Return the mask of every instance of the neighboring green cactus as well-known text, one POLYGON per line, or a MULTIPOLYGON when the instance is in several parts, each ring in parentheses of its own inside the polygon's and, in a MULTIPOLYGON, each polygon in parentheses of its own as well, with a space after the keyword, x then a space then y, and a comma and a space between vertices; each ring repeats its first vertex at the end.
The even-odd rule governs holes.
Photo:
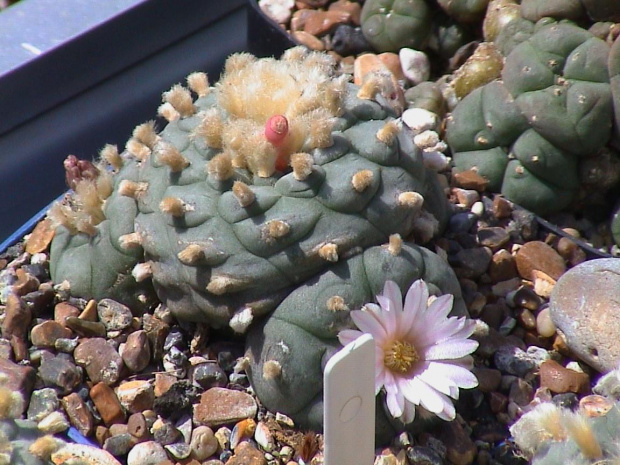
POLYGON ((35 421, 20 419, 24 405, 24 401, 21 393, 13 391, 1 384, 0 389, 0 463, 18 465, 45 465, 51 463, 49 456, 64 444, 64 442, 50 435, 46 434, 38 428, 35 421))
MULTIPOLYGON (((389 244, 370 248, 363 253, 333 266, 325 272, 305 283, 288 296, 273 313, 262 324, 251 329, 247 337, 246 354, 250 363, 247 371, 253 387, 260 400, 267 408, 282 412, 292 417, 302 428, 322 429, 322 410, 323 370, 328 359, 342 347, 337 338, 338 332, 351 325, 349 311, 359 309, 365 304, 374 301, 376 295, 381 293, 386 280, 394 280, 402 289, 406 289, 417 279, 425 280, 433 294, 453 294, 455 298, 451 316, 465 316, 467 312, 456 277, 447 263, 438 256, 424 248, 402 242, 399 237, 391 236, 389 244)), ((378 435, 386 426, 386 419, 378 416, 378 435)))
POLYGON ((560 407, 551 402, 545 402, 538 405, 523 415, 515 424, 509 428, 521 453, 535 465, 590 464, 617 463, 620 458, 620 451, 618 447, 618 436, 620 429, 620 406, 618 402, 620 393, 620 370, 616 369, 599 378, 592 390, 594 394, 580 398, 579 407, 575 411, 560 407))
MULTIPOLYGON (((103 222, 70 238, 62 226, 52 246, 51 267, 54 282, 69 281, 72 290, 84 297, 101 297, 109 293, 126 296, 124 285, 140 295, 134 284, 152 278, 157 295, 180 320, 205 321, 217 327, 230 322, 235 329, 243 330, 249 318, 270 312, 296 286, 341 258, 361 252, 365 248, 386 241, 390 234, 399 233, 406 237, 418 228, 439 232, 448 219, 448 205, 434 173, 424 169, 421 153, 396 117, 390 98, 392 82, 381 75, 370 76, 360 88, 330 74, 333 63, 329 56, 296 48, 289 50, 281 61, 270 59, 258 60, 247 53, 234 55, 227 61, 225 75, 215 88, 209 88, 204 75, 190 75, 189 86, 198 97, 195 101, 188 90, 178 85, 166 94, 160 113, 171 121, 158 135, 150 124, 139 125, 123 154, 111 152, 102 155, 117 169, 112 193, 105 201, 103 222), (114 259, 121 265, 98 267, 114 259), (133 263, 133 279, 126 272, 133 263)), ((80 197, 72 205, 89 204, 80 197)))
POLYGON ((437 2, 446 13, 460 22, 465 23, 473 23, 483 18, 487 10, 489 0, 437 0, 437 2))
POLYGON ((432 19, 432 13, 425 0, 368 0, 364 3, 361 15, 361 25, 363 34, 375 50, 381 52, 398 52, 400 48, 411 48, 419 50, 425 47, 431 33, 432 19))
POLYGON ((471 93, 458 104, 448 122, 446 139, 452 149, 456 171, 474 169, 489 180, 489 189, 502 192, 507 198, 541 215, 561 210, 569 205, 579 188, 578 165, 581 158, 594 156, 610 140, 613 115, 613 109, 608 69, 609 46, 582 28, 566 23, 555 23, 542 26, 528 39, 514 48, 508 56, 502 71, 502 81, 492 82, 471 93))

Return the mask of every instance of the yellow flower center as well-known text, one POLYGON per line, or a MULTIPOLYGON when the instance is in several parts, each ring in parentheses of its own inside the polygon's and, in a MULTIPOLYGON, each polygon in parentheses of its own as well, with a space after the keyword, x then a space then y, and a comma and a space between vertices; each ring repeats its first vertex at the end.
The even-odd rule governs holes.
POLYGON ((417 362, 420 358, 414 346, 408 342, 398 341, 394 341, 389 349, 384 352, 384 363, 386 367, 393 371, 403 374, 407 373, 411 367, 413 363, 417 362))

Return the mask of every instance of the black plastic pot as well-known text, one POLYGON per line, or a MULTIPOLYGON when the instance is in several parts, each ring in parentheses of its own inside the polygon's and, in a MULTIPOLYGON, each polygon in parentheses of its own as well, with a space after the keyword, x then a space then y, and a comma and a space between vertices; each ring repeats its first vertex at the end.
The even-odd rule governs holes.
POLYGON ((259 56, 278 55, 291 44, 257 9, 256 3, 243 0, 118 0, 107 2, 84 2, 80 0, 26 0, 0 12, 0 110, 0 239, 6 238, 0 245, 0 252, 24 236, 51 202, 66 190, 62 162, 69 153, 82 158, 95 158, 100 148, 107 143, 124 144, 135 125, 155 117, 162 93, 176 82, 182 82, 187 74, 196 70, 206 71, 215 82, 226 57, 234 52, 247 50, 259 56))

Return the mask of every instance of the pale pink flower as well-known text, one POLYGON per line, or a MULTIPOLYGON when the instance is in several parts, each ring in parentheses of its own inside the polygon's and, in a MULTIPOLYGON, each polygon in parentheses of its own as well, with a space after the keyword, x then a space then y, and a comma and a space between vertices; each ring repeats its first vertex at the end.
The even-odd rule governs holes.
POLYGON ((417 405, 445 420, 455 419, 455 408, 451 399, 458 399, 460 388, 472 388, 478 385, 477 379, 471 371, 473 360, 470 354, 478 348, 478 342, 468 339, 474 329, 474 321, 465 318, 447 317, 453 306, 453 295, 445 295, 435 298, 429 306, 429 291, 425 281, 417 280, 410 287, 405 297, 404 306, 400 289, 394 281, 386 281, 382 295, 377 296, 378 304, 368 303, 360 310, 351 311, 351 317, 359 330, 348 329, 340 331, 338 337, 343 346, 366 333, 373 335, 376 346, 376 371, 375 379, 376 395, 384 387, 388 409, 391 414, 409 424, 414 418, 417 405))

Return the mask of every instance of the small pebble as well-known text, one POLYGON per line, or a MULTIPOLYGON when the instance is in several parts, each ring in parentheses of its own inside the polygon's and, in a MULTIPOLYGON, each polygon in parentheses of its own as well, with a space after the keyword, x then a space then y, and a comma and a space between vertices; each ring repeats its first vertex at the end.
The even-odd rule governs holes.
POLYGON ((94 419, 88 407, 82 398, 77 393, 73 392, 61 400, 62 405, 68 417, 71 424, 83 435, 87 437, 94 431, 94 419))
POLYGON ((124 433, 107 438, 104 442, 103 446, 103 450, 104 450, 115 456, 122 456, 128 453, 131 448, 134 444, 134 440, 130 434, 124 433))
POLYGON ((135 380, 122 382, 119 386, 115 388, 115 392, 121 404, 128 412, 133 413, 140 412, 145 410, 152 409, 154 400, 154 392, 153 385, 147 380, 135 380))
POLYGON ((294 8, 295 4, 294 0, 259 0, 258 4, 261 10, 274 21, 280 24, 285 24, 290 20, 293 8, 294 8))
POLYGON ((347 24, 339 24, 334 31, 331 42, 332 50, 342 56, 352 55, 356 55, 370 49, 371 48, 361 30, 359 27, 354 27, 347 24))
POLYGON ((411 108, 404 111, 401 118, 404 123, 412 130, 415 135, 427 130, 434 130, 438 127, 439 119, 436 114, 425 109, 419 108, 411 108))
POLYGON ((304 31, 296 31, 291 34, 295 40, 301 44, 304 45, 312 50, 321 51, 325 50, 325 45, 321 40, 314 36, 304 31))
POLYGON ((143 330, 132 332, 127 338, 127 340, 119 352, 125 364, 132 372, 136 373, 141 371, 149 364, 151 357, 151 353, 147 333, 143 330))
POLYGON ((399 55, 403 73, 405 75, 412 85, 416 85, 422 82, 430 80, 430 62, 427 55, 423 52, 408 48, 400 48, 399 55))
POLYGON ((252 396, 243 392, 222 388, 216 387, 208 390, 203 393, 200 398, 200 402, 194 406, 194 419, 195 423, 212 427, 235 422, 254 417, 257 411, 257 406, 252 396))
POLYGON ((524 244, 519 249, 515 256, 517 268, 521 277, 528 280, 533 281, 534 279, 533 271, 536 270, 542 271, 557 281, 566 270, 566 266, 562 257, 550 246, 540 241, 532 241, 524 244))
POLYGON ((51 388, 44 388, 42 389, 34 390, 31 394, 27 412, 27 418, 36 422, 41 420, 52 412, 58 409, 59 405, 59 401, 57 391, 51 388))
POLYGON ((99 301, 97 305, 97 312, 99 319, 99 321, 105 325, 107 331, 116 331, 123 330, 129 327, 131 324, 133 316, 130 309, 127 306, 115 301, 111 299, 104 298, 99 301))
MULTIPOLYGON (((190 444, 192 456, 198 460, 202 461, 215 454, 219 445, 218 441, 212 429, 206 426, 197 426, 192 432, 190 444)), ((222 449, 226 449, 223 446, 222 449)))
POLYGON ((122 370, 124 366, 123 360, 116 350, 103 338, 91 338, 83 340, 75 349, 74 354, 76 364, 83 367, 86 371, 91 381, 95 383, 102 381, 110 385, 115 384, 120 378, 122 370))
POLYGON ((546 387, 554 393, 564 393, 568 392, 579 393, 586 393, 590 391, 590 379, 588 375, 584 373, 580 373, 573 370, 567 369, 554 360, 547 360, 540 365, 540 383, 542 387, 546 387))
POLYGON ((549 308, 548 307, 541 310, 536 317, 536 328, 539 335, 543 337, 551 337, 555 335, 557 329, 551 317, 549 308))
POLYGON ((163 446, 155 441, 147 441, 135 445, 129 452, 127 458, 127 465, 157 465, 161 462, 167 460, 168 456, 163 446))
POLYGON ((503 372, 515 375, 524 378, 527 373, 536 369, 536 362, 524 351, 517 347, 505 346, 499 348, 494 356, 494 361, 497 368, 503 372))

